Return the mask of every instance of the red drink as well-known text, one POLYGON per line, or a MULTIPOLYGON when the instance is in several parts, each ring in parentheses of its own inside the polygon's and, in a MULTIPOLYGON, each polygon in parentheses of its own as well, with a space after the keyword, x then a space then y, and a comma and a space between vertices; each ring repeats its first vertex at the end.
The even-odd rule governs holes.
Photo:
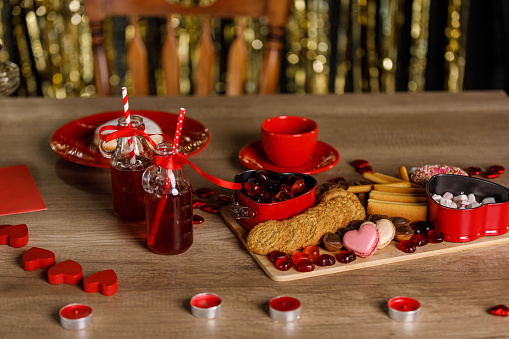
POLYGON ((161 254, 169 254, 173 255, 182 253, 189 249, 193 242, 193 222, 192 195, 190 187, 181 191, 176 195, 167 194, 162 196, 155 194, 147 194, 147 203, 146 207, 147 223, 147 235, 149 247, 155 252, 161 254), (163 208, 160 220, 155 220, 158 209, 163 208), (159 225, 155 225, 158 221, 159 225))
POLYGON ((142 186, 142 176, 145 169, 135 170, 122 170, 112 167, 111 170, 113 202, 113 209, 115 213, 119 218, 127 220, 141 220, 145 219, 144 201, 145 192, 142 186))

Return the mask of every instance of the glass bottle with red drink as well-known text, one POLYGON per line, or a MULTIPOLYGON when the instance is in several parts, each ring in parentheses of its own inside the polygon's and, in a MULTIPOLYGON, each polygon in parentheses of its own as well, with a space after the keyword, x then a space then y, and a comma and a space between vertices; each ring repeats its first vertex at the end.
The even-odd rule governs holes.
POLYGON ((173 255, 182 253, 189 249, 193 242, 193 225, 192 190, 191 185, 184 172, 181 165, 174 161, 173 143, 164 142, 157 145, 154 150, 154 165, 148 168, 143 175, 143 187, 147 193, 146 200, 147 242, 150 249, 159 254, 173 255))
MULTIPOLYGON (((117 144, 116 148, 112 151, 105 149, 105 144, 101 141, 99 145, 99 149, 102 155, 111 159, 111 173, 112 185, 113 207, 114 213, 120 218, 126 220, 141 220, 145 219, 144 197, 145 193, 142 186, 142 176, 145 170, 153 164, 152 158, 153 153, 144 137, 137 135, 130 137, 121 137, 116 139, 117 144), (130 139, 132 139, 132 149, 129 147, 130 139), (134 158, 130 155, 134 151, 134 158)), ((138 116, 130 116, 131 127, 140 130, 144 130, 144 125, 143 118, 138 116)), ((118 120, 118 126, 127 126, 126 119, 123 117, 118 120)))

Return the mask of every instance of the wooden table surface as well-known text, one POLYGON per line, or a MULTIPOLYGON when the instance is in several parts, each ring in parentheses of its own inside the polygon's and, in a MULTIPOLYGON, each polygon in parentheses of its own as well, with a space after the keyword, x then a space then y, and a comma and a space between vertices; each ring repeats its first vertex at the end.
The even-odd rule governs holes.
MULTIPOLYGON (((39 98, 2 98, 0 112, 0 141, 3 146, 1 167, 27 164, 47 206, 47 211, 1 216, 0 224, 28 224, 30 238, 28 245, 19 249, 0 245, 0 338, 70 337, 89 338, 149 337, 178 338, 287 338, 460 337, 479 338, 508 336, 509 318, 490 315, 488 309, 497 304, 509 304, 509 246, 502 245, 288 282, 276 282, 269 279, 218 215, 195 211, 206 219, 194 232, 194 244, 186 253, 176 256, 155 255, 145 246, 145 222, 122 222, 112 214, 110 170, 74 164, 60 158, 49 148, 49 139, 54 131, 69 121, 96 113, 122 109, 121 97, 55 100, 39 98), (82 264, 84 277, 104 269, 114 269, 118 276, 120 290, 113 296, 85 293, 82 285, 49 285, 46 270, 23 271, 22 255, 33 246, 54 251, 58 262, 71 259, 82 264), (94 309, 91 327, 82 331, 65 330, 58 323, 58 310, 68 303, 86 303, 94 309), (268 315, 268 301, 279 294, 297 297, 302 302, 302 319, 292 323, 274 322, 268 315), (197 319, 190 314, 189 299, 200 292, 215 292, 224 298, 223 313, 214 320, 197 319), (389 299, 399 295, 411 296, 422 303, 422 312, 417 322, 397 323, 388 317, 386 304, 389 299)), ((458 94, 436 93, 382 95, 226 97, 195 98, 189 97, 129 98, 130 108, 177 112, 180 107, 187 107, 186 116, 198 120, 210 129, 211 141, 205 150, 191 158, 196 165, 213 175, 231 181, 236 173, 246 170, 238 159, 238 152, 243 146, 260 139, 260 124, 270 116, 289 114, 314 118, 320 126, 319 139, 335 147, 342 154, 339 164, 330 170, 314 175, 320 184, 339 176, 355 181, 361 177, 350 164, 354 159, 367 159, 377 172, 396 176, 399 166, 413 167, 428 164, 446 164, 460 167, 502 165, 509 170, 509 100, 504 92, 466 92, 458 94)), ((217 193, 232 193, 206 182, 187 166, 186 171, 195 189, 202 187, 214 188, 217 193)), ((493 181, 509 187, 508 173, 493 181)))

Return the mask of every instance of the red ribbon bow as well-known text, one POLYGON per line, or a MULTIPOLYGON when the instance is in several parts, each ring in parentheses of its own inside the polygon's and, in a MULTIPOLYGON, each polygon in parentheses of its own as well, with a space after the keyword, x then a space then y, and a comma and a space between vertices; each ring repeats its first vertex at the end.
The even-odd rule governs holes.
POLYGON ((154 154, 153 158, 154 160, 154 164, 161 167, 171 170, 178 169, 182 168, 186 164, 191 166, 195 170, 202 176, 206 179, 213 183, 217 185, 228 189, 241 190, 242 188, 242 183, 236 183, 227 181, 213 176, 205 172, 189 161, 183 154, 180 153, 176 155, 164 156, 158 156, 154 154))
MULTIPOLYGON (((176 169, 181 169, 184 165, 188 164, 206 179, 215 184, 228 189, 241 190, 242 188, 242 183, 234 183, 218 178, 206 173, 188 160, 185 155, 180 153, 176 155, 162 156, 153 155, 154 164, 161 167, 171 170, 176 169)), ((155 148, 155 143, 149 136, 155 134, 148 134, 141 130, 131 127, 130 124, 127 126, 119 126, 109 125, 102 127, 99 131, 100 138, 106 142, 122 137, 132 137, 138 135, 143 136, 155 148), (101 133, 108 130, 114 130, 114 132, 104 135, 101 133)), ((166 141, 171 140, 168 136, 161 134, 166 141)))
MULTIPOLYGON (((154 148, 156 144, 150 137, 152 135, 161 135, 159 134, 148 134, 144 132, 144 128, 141 130, 134 128, 129 124, 128 126, 119 126, 111 125, 103 126, 99 131, 99 135, 102 140, 106 142, 122 137, 132 137, 138 135, 144 137, 154 148), (113 130, 115 131, 105 135, 103 131, 113 130)), ((165 134, 161 134, 166 141, 170 140, 165 134)))

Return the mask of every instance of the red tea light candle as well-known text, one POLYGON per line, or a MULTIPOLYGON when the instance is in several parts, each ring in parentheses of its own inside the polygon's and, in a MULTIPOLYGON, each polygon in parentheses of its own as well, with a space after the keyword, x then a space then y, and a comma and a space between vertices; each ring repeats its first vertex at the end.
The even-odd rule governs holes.
POLYGON ((91 307, 83 304, 76 304, 67 305, 61 308, 59 312, 61 326, 67 329, 75 330, 79 330, 87 328, 90 324, 92 320, 93 311, 91 307))
POLYGON ((295 298, 287 296, 278 296, 269 301, 269 312, 272 319, 285 322, 289 322, 294 321, 300 318, 301 314, 301 304, 299 300, 295 298))
POLYGON ((389 316, 393 319, 397 321, 406 322, 410 322, 414 321, 418 318, 420 311, 420 304, 417 300, 407 297, 399 296, 389 300, 388 304, 389 310, 389 316))
POLYGON ((193 315, 199 318, 210 319, 216 318, 221 312, 223 303, 222 298, 218 295, 210 293, 202 293, 196 295, 192 297, 190 302, 191 306, 191 310, 193 315))

